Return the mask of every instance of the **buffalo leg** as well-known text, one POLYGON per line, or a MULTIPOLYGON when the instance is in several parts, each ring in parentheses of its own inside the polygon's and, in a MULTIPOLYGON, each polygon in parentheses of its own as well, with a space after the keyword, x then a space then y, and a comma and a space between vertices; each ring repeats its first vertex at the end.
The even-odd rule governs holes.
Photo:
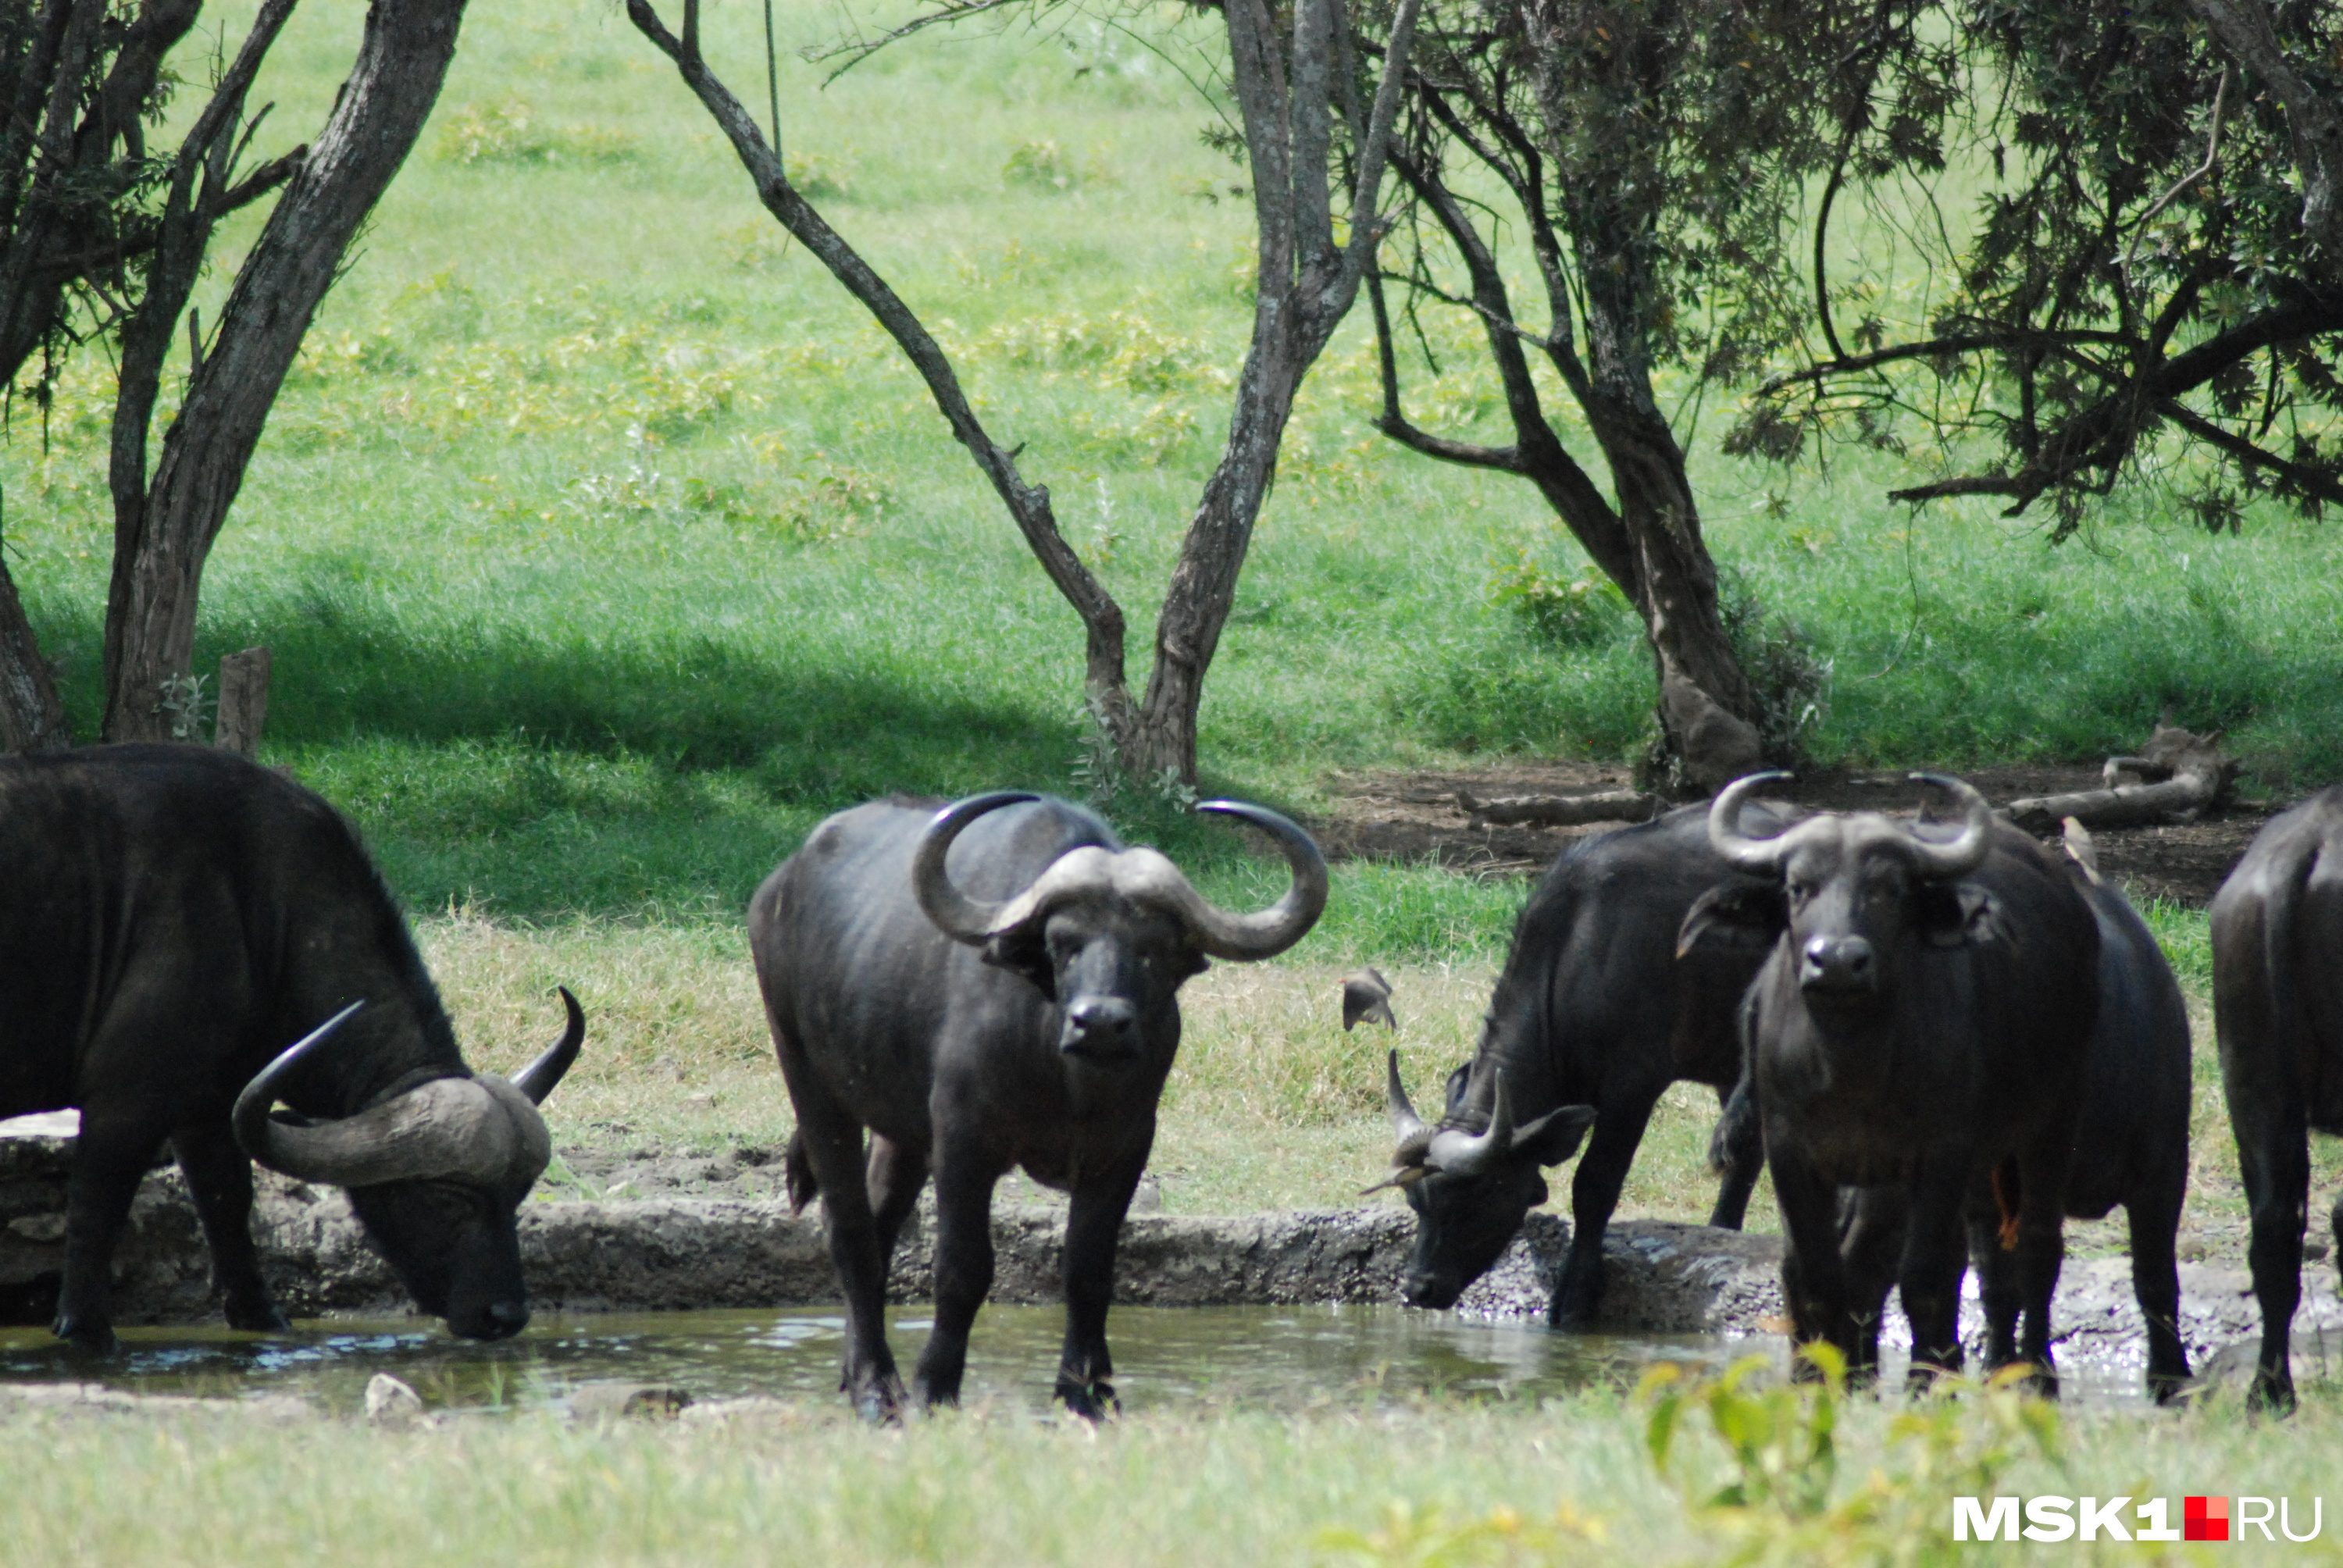
POLYGON ((54 1332, 83 1353, 111 1357, 118 1348, 108 1305, 111 1261, 140 1183, 164 1140, 163 1132, 148 1127, 94 1122, 85 1113, 68 1180, 65 1269, 54 1332))
POLYGON ((1906 1194, 1897 1187, 1883 1186, 1847 1190, 1842 1200, 1846 1206, 1839 1248, 1857 1335, 1857 1354, 1851 1359, 1850 1371, 1867 1375, 1877 1367, 1880 1333, 1889 1291, 1895 1286, 1904 1248, 1906 1194))
POLYGON ((1072 1192, 1063 1260, 1063 1276, 1067 1303, 1066 1333, 1054 1392, 1072 1413, 1094 1422, 1121 1408, 1110 1379, 1113 1369, 1104 1330, 1113 1287, 1114 1261, 1121 1230, 1146 1158, 1147 1143, 1142 1143, 1138 1155, 1118 1171, 1086 1181, 1072 1192))
POLYGON ((1958 1373, 1964 1362, 1958 1330, 1959 1283, 1967 1260, 1963 1222, 1965 1185, 1958 1178, 1925 1165, 1912 1187, 1898 1290, 1912 1334, 1909 1382, 1916 1390, 1932 1384, 1937 1373, 1958 1373))
POLYGON ((1720 1088, 1720 1117, 1712 1134, 1708 1161, 1713 1171, 1722 1178, 1709 1225, 1735 1231, 1743 1229, 1746 1209, 1765 1161, 1762 1128, 1752 1081, 1745 1076, 1729 1091, 1720 1088))
POLYGON ((882 1269, 890 1269, 903 1226, 914 1210, 929 1173, 929 1154, 925 1147, 902 1144, 875 1134, 871 1137, 868 1171, 879 1254, 882 1269))
MULTIPOLYGON (((1784 1293, 1790 1312, 1794 1342, 1801 1345, 1821 1341, 1839 1350, 1852 1374, 1865 1375, 1871 1367, 1857 1361, 1862 1348, 1849 1309, 1836 1221, 1837 1190, 1798 1152, 1783 1147, 1784 1140, 1767 1138, 1767 1161, 1785 1231, 1783 1275, 1784 1293)), ((1812 1377, 1812 1369, 1802 1362, 1794 1368, 1794 1376, 1812 1377)))
POLYGON ((2134 1290, 2146 1325, 2148 1341, 2147 1380, 2152 1397, 2160 1404, 2172 1399, 2186 1383, 2190 1374, 2185 1346, 2177 1327, 2180 1301, 2177 1262, 2176 1235, 2184 1197, 2185 1166, 2177 1172, 2181 1181, 2158 1183, 2171 1191, 2129 1195, 2126 1206, 2134 1290))
POLYGON ((1986 1363, 1989 1369, 2007 1365, 2018 1360, 2018 1329, 2022 1308, 2022 1294, 2014 1254, 2002 1245, 1999 1217, 1989 1209, 1974 1210, 1967 1220, 1969 1255, 1978 1281, 1979 1295, 1986 1323, 1986 1363))
POLYGON ((2020 1357, 2038 1368, 2034 1381, 2038 1392, 2056 1398, 2058 1388, 2051 1345, 2055 1292, 2063 1264, 2063 1232, 2066 1184, 2072 1147, 2071 1131, 2047 1139, 2020 1156, 2016 1259, 2023 1312, 2020 1357))
POLYGON ((232 1328, 260 1332, 284 1331, 290 1323, 275 1303, 262 1277, 249 1225, 254 1194, 252 1167, 224 1123, 205 1123, 175 1132, 170 1141, 200 1220, 212 1260, 215 1282, 224 1297, 226 1320, 232 1328))
POLYGON ((815 1176, 824 1202, 827 1239, 847 1310, 847 1346, 840 1386, 861 1413, 873 1420, 891 1419, 902 1404, 903 1390, 885 1333, 884 1309, 887 1261, 880 1252, 866 1178, 862 1127, 784 1048, 780 1057, 799 1121, 799 1144, 815 1176))
POLYGON ((930 1407, 957 1405, 960 1397, 970 1333, 992 1282, 995 1260, 990 1217, 990 1198, 1001 1167, 945 1140, 937 1151, 936 1174, 937 1233, 934 1252, 934 1322, 915 1370, 915 1386, 922 1403, 930 1407))
POLYGON ((1564 1331, 1590 1328, 1596 1320, 1604 1288, 1603 1241, 1634 1154, 1644 1133, 1656 1097, 1646 1097, 1639 1102, 1604 1107, 1573 1177, 1573 1234, 1550 1307, 1551 1326, 1564 1331))

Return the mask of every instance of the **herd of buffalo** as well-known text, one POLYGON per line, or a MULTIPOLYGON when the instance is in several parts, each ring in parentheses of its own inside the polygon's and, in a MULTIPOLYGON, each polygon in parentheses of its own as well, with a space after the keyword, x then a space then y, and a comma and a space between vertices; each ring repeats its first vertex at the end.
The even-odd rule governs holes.
MULTIPOLYGON (((1386 1090, 1398 1139, 1392 1176, 1420 1219, 1406 1300, 1444 1308, 1496 1260, 1547 1191, 1543 1171, 1577 1151, 1571 1242, 1550 1305, 1558 1330, 1598 1321, 1604 1231, 1651 1112, 1673 1081, 1706 1082, 1724 1103, 1711 1154, 1724 1179, 1712 1223, 1737 1228, 1761 1166, 1771 1172, 1785 1230, 1784 1290, 1795 1341, 1830 1342, 1856 1373, 1871 1372, 1891 1285, 1911 1325, 1914 1378, 1960 1368, 1959 1287, 1976 1267, 1992 1366, 2026 1362, 2053 1390, 2051 1312, 2066 1220, 2126 1207, 2135 1290, 2149 1329, 2148 1386, 2161 1400, 2186 1382, 2175 1244, 2188 1164, 2191 1042, 2179 990, 2152 936, 2075 829, 2056 856, 1957 779, 1917 774, 1938 796, 1918 819, 1810 810, 1760 793, 1785 776, 1761 773, 1653 821, 1586 839, 1550 869, 1523 910, 1473 1059, 1452 1072, 1436 1118, 1415 1110, 1393 1054, 1386 1090)), ((515 1212, 550 1158, 541 1105, 579 1053, 585 1019, 567 990, 560 1039, 512 1081, 469 1070, 402 916, 347 823, 313 793, 230 752, 150 744, 0 760, 0 861, 15 894, 0 910, 0 1116, 78 1106, 56 1332, 87 1354, 112 1353, 108 1267, 140 1181, 168 1142, 192 1192, 232 1326, 281 1330, 250 1236, 251 1163, 339 1187, 418 1305, 469 1338, 507 1337, 528 1321, 515 1212)), ((1172 862, 1065 800, 996 792, 951 804, 894 798, 833 816, 755 894, 749 943, 797 1124, 785 1161, 792 1202, 820 1196, 848 1322, 843 1388, 869 1415, 957 1401, 971 1325, 992 1282, 991 1191, 1012 1167, 1069 1194, 1059 1398, 1085 1416, 1114 1406, 1106 1325, 1118 1233, 1153 1143, 1157 1104, 1181 1037, 1178 988, 1212 960, 1264 960, 1302 940, 1326 905, 1328 871, 1308 833, 1272 810, 1221 800, 1201 806, 1265 831, 1290 864, 1291 887, 1270 909, 1239 915, 1208 901, 1172 862), (934 1325, 907 1390, 884 1336, 887 1261, 929 1179, 935 1186, 934 1325)), ((2211 913, 2220 1063, 2251 1211, 2250 1266, 2264 1324, 2253 1397, 2285 1407, 2306 1221, 2308 1130, 2343 1131, 2343 787, 2273 819, 2217 894, 2211 913)))

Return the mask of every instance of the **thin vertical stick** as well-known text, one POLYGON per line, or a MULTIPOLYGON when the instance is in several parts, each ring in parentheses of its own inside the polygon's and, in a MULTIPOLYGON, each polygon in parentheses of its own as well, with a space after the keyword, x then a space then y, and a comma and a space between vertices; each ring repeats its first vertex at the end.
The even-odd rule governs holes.
POLYGON ((764 0, 763 15, 768 60, 769 98, 772 133, 772 146, 778 160, 782 152, 781 138, 779 118, 777 56, 772 0, 764 0))

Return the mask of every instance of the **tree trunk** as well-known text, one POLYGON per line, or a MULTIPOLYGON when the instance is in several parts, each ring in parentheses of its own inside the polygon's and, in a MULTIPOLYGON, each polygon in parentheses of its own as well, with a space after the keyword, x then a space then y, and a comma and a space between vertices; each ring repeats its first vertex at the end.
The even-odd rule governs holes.
POLYGON ((1240 387, 1223 457, 1205 487, 1159 613, 1152 670, 1124 760, 1125 770, 1140 778, 1172 777, 1191 783, 1196 777, 1196 730, 1203 681, 1227 619, 1258 513, 1266 497, 1283 430, 1309 358, 1293 340, 1292 313, 1272 307, 1262 310, 1240 387))
MULTIPOLYGON (((167 432, 151 482, 143 474, 144 446, 143 411, 117 405, 116 437, 116 570, 108 607, 105 736, 109 740, 160 739, 168 732, 158 701, 166 683, 189 674, 201 574, 287 370, 359 227, 400 166, 435 103, 455 48, 465 0, 374 0, 355 67, 321 135, 278 203, 237 276, 211 348, 192 368, 184 404, 167 432)), ((206 171, 207 189, 227 176, 224 155, 206 171)), ((176 311, 160 322, 166 340, 176 311)))
POLYGON ((1227 619, 1260 508, 1268 496, 1282 437, 1301 383, 1355 299, 1385 226, 1377 201, 1417 13, 1417 0, 1399 0, 1371 115, 1355 101, 1349 19, 1342 0, 1299 0, 1292 5, 1291 45, 1281 52, 1274 18, 1263 0, 1226 0, 1232 82, 1243 117, 1259 235, 1254 328, 1222 459, 1202 493, 1159 615, 1154 665, 1121 764, 1131 775, 1193 783, 1197 775, 1197 727, 1203 681, 1227 619), (1339 99, 1349 119, 1356 166, 1346 206, 1351 232, 1337 245, 1328 163, 1333 127, 1330 106, 1339 99))
POLYGON ((39 653, 36 639, 23 609, 13 578, 0 559, 0 746, 10 751, 32 753, 61 750, 71 747, 72 738, 50 669, 39 653))

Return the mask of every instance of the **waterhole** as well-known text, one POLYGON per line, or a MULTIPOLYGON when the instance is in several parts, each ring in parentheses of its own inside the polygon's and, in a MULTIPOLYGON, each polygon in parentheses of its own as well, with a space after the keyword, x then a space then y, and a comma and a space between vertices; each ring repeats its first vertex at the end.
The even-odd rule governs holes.
MULTIPOLYGON (((493 1344, 462 1341, 413 1319, 308 1321, 289 1335, 260 1336, 212 1326, 123 1329, 123 1354, 106 1364, 81 1361, 44 1330, 0 1330, 0 1380, 99 1382, 127 1392, 220 1397, 299 1393, 338 1413, 357 1412, 371 1375, 387 1372, 407 1382, 436 1410, 488 1412, 560 1407, 582 1385, 624 1380, 679 1386, 700 1401, 746 1395, 836 1400, 844 1319, 834 1309, 638 1313, 540 1313, 519 1337, 493 1344)), ((1779 1340, 1552 1334, 1540 1325, 1482 1323, 1393 1306, 1115 1308, 1109 1324, 1118 1390, 1128 1410, 1222 1403, 1288 1407, 1332 1400, 1373 1402, 1436 1394, 1473 1398, 1538 1397, 1604 1382, 1632 1382, 1649 1363, 1667 1359, 1715 1369, 1752 1352, 1778 1357, 1779 1340)), ((1065 1319, 1057 1306, 988 1306, 975 1326, 964 1396, 969 1400, 1047 1409, 1065 1319)), ((890 1312, 890 1342, 908 1372, 930 1324, 928 1308, 908 1307, 890 1312)))

